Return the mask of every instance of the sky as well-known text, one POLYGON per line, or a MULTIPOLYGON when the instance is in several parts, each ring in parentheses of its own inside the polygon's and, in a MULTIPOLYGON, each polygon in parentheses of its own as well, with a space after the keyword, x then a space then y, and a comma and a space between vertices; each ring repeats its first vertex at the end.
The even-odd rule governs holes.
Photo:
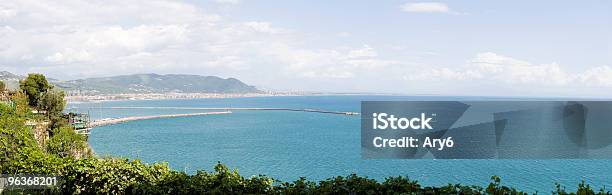
POLYGON ((212 0, 208 1, 126 0, 84 1, 64 0, 60 1, 32 0, 9 1, 0 0, 0 69, 18 74, 41 73, 62 80, 141 73, 210 75, 236 78, 261 89, 281 91, 356 92, 453 95, 516 96, 559 96, 612 97, 612 0, 572 1, 409 1, 405 0, 375 1, 356 0, 321 1, 212 0))

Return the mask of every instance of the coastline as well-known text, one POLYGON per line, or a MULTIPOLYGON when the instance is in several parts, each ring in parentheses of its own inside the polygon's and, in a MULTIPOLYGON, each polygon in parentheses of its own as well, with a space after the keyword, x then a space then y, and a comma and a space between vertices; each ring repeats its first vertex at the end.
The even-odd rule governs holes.
POLYGON ((69 104, 91 103, 138 100, 177 100, 200 99, 214 99, 237 98, 264 97, 299 97, 334 96, 403 96, 426 97, 450 97, 481 98, 489 98, 503 100, 518 100, 518 101, 527 99, 532 100, 557 100, 580 101, 611 101, 612 98, 606 97, 592 97, 570 96, 482 96, 474 95, 468 96, 433 94, 409 94, 387 93, 337 93, 315 92, 270 92, 266 93, 142 93, 120 94, 81 95, 73 95, 64 97, 69 104))
POLYGON ((217 98, 228 98, 251 97, 259 97, 282 96, 289 96, 287 95, 283 95, 267 93, 139 93, 141 94, 136 93, 132 94, 111 94, 89 95, 67 96, 65 98, 67 102, 72 103, 79 103, 102 102, 118 101, 137 100, 153 100, 176 99, 194 99, 217 98))
POLYGON ((213 99, 236 98, 261 97, 289 97, 302 96, 306 97, 315 96, 358 96, 363 95, 386 96, 402 96, 402 94, 369 93, 308 93, 280 92, 278 93, 153 93, 131 94, 112 94, 90 95, 66 96, 65 98, 68 103, 78 104, 79 103, 88 103, 120 101, 139 100, 171 100, 194 99, 213 99))

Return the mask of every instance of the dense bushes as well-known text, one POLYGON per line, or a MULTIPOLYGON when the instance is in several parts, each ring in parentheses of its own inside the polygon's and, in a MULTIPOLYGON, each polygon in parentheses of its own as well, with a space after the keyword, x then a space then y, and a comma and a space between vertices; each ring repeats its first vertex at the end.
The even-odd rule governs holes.
POLYGON ((160 164, 156 164, 149 166, 137 161, 130 161, 122 159, 102 159, 90 158, 71 162, 71 166, 65 168, 62 174, 64 181, 61 190, 65 192, 74 193, 106 193, 115 194, 123 192, 128 192, 136 186, 143 184, 156 184, 169 175, 171 171, 166 165, 160 164))
POLYGON ((24 124, 25 118, 17 116, 19 115, 15 109, 6 104, 0 103, 0 163, 3 173, 7 171, 11 168, 10 164, 15 163, 20 157, 15 154, 21 153, 28 153, 37 149, 37 145, 32 132, 28 130, 24 124))
POLYGON ((53 154, 56 154, 61 157, 79 157, 88 156, 88 147, 85 138, 79 134, 75 133, 74 129, 70 127, 63 126, 53 129, 51 132, 52 135, 46 144, 46 151, 53 154))
MULTIPOLYGON (((212 172, 198 171, 195 175, 190 175, 169 169, 166 164, 156 164, 148 165, 139 161, 130 161, 123 159, 103 159, 91 158, 76 160, 67 158, 55 159, 28 158, 23 160, 23 164, 35 164, 42 167, 31 166, 19 167, 18 173, 37 173, 58 174, 62 176, 64 181, 58 188, 47 192, 65 194, 69 193, 84 194, 96 193, 113 194, 249 194, 526 194, 515 189, 502 185, 500 179, 494 176, 487 187, 471 186, 452 184, 438 187, 422 186, 416 181, 403 177, 390 177, 380 182, 376 180, 351 174, 345 177, 338 176, 317 182, 310 181, 303 178, 293 182, 281 182, 265 176, 256 176, 247 178, 219 163, 212 172)), ((577 194, 610 194, 605 190, 595 191, 583 182, 579 184, 577 194)), ((560 184, 552 194, 568 194, 560 184)))
POLYGON ((273 185, 274 181, 273 179, 263 176, 245 178, 239 175, 237 171, 229 169, 222 164, 218 164, 213 172, 198 171, 195 175, 190 175, 180 172, 172 171, 167 174, 164 179, 157 183, 142 183, 134 187, 131 192, 138 194, 212 194, 230 193, 233 194, 270 194, 276 192, 277 187, 273 185))

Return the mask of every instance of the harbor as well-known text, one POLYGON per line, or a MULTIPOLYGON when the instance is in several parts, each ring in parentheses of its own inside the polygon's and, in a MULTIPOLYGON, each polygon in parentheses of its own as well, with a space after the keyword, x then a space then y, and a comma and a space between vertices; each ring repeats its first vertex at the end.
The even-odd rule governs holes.
POLYGON ((120 118, 106 119, 93 121, 88 124, 89 128, 92 128, 107 125, 122 123, 131 121, 142 120, 152 119, 165 118, 184 117, 193 116, 212 115, 225 114, 229 114, 232 112, 230 111, 221 111, 219 112, 210 112, 198 113, 176 114, 161 115, 145 116, 140 116, 128 117, 120 118))
POLYGON ((153 115, 145 116, 136 116, 117 118, 110 118, 90 121, 88 114, 69 113, 65 115, 69 120, 69 122, 75 129, 77 133, 88 136, 91 129, 97 127, 133 121, 163 118, 188 117, 189 116, 215 115, 222 114, 230 114, 236 110, 265 111, 281 111, 304 112, 345 115, 358 115, 361 113, 355 112, 331 111, 315 109, 306 109, 284 108, 272 108, 268 107, 262 108, 240 107, 100 107, 97 109, 164 109, 187 110, 211 110, 211 112, 188 113, 178 114, 153 115))
POLYGON ((100 107, 100 109, 165 109, 188 110, 228 110, 226 111, 233 110, 261 110, 284 111, 305 112, 322 113, 329 114, 352 115, 358 115, 361 113, 355 112, 333 111, 322 110, 318 109, 307 109, 285 108, 277 108, 267 107, 261 108, 241 107, 100 107))

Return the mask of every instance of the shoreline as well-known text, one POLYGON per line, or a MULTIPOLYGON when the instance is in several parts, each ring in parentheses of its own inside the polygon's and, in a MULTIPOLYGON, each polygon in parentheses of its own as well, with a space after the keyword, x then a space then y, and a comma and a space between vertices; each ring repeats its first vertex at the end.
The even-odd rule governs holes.
POLYGON ((579 101, 612 101, 612 98, 606 97, 584 97, 578 96, 574 97, 560 96, 535 96, 531 97, 525 96, 466 96, 431 94, 409 94, 387 93, 257 93, 235 94, 213 93, 170 93, 168 94, 112 94, 102 95, 80 96, 66 96, 65 98, 68 104, 97 103, 106 102, 129 101, 167 100, 182 100, 205 99, 219 99, 242 98, 273 97, 306 97, 329 96, 400 96, 423 97, 450 97, 473 98, 489 98, 503 100, 517 100, 519 101, 523 99, 538 100, 556 100, 579 101))
POLYGON ((72 103, 76 104, 81 103, 86 103, 109 102, 119 101, 142 100, 173 100, 190 99, 229 98, 252 97, 260 97, 283 96, 290 96, 288 95, 264 94, 251 93, 245 94, 230 94, 208 93, 171 93, 169 94, 113 94, 99 95, 77 96, 66 96, 66 100, 68 103, 72 103))
POLYGON ((139 101, 156 100, 179 100, 202 99, 217 99, 240 98, 267 97, 301 97, 324 96, 360 96, 364 95, 377 96, 405 96, 401 94, 396 94, 374 93, 370 94, 352 93, 312 93, 308 94, 278 93, 273 94, 267 93, 259 94, 255 93, 243 94, 228 94, 206 93, 199 93, 197 94, 127 94, 105 95, 81 96, 67 96, 66 99, 68 103, 76 104, 83 103, 113 102, 116 101, 130 101, 135 100, 139 101))

